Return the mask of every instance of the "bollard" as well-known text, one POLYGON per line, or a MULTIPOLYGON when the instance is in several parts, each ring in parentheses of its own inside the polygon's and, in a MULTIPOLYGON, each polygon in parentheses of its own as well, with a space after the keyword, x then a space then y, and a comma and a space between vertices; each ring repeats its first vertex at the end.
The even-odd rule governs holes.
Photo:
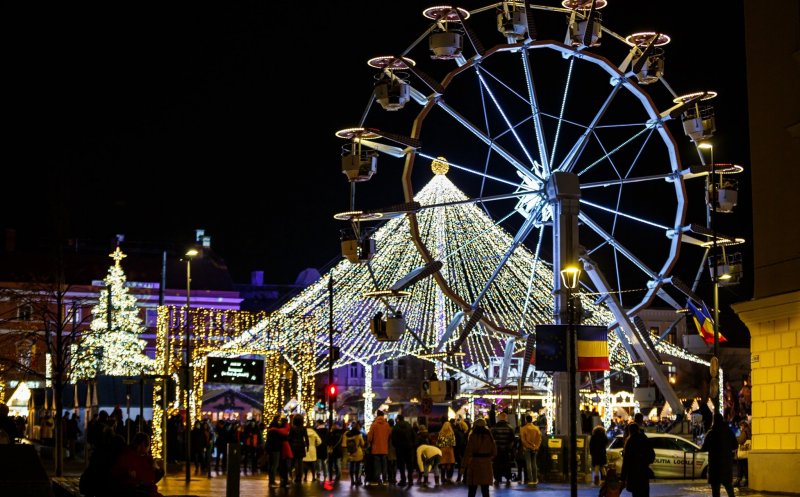
POLYGON ((227 444, 227 464, 226 487, 226 497, 239 497, 240 487, 240 455, 241 447, 239 443, 232 443, 227 444))

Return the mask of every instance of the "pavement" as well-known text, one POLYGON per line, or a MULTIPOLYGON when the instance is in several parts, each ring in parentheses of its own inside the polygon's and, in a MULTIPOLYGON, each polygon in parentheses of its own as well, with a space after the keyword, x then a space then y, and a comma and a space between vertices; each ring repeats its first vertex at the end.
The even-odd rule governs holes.
MULTIPOLYGON (((159 491, 166 497, 248 497, 252 496, 299 497, 410 497, 437 496, 446 497, 465 496, 468 490, 465 485, 451 485, 422 487, 416 485, 406 488, 391 486, 368 486, 352 487, 346 475, 344 480, 337 483, 314 481, 292 484, 287 488, 270 488, 265 474, 240 476, 237 483, 235 478, 229 481, 226 475, 213 472, 211 477, 192 475, 189 484, 185 480, 185 473, 177 468, 159 482, 159 491)), ((650 497, 711 497, 710 486, 702 479, 689 480, 651 480, 650 497)), ((513 484, 509 486, 504 485, 490 487, 490 496, 495 497, 566 497, 570 495, 570 483, 541 483, 536 486, 513 484)), ((86 464, 79 460, 65 461, 64 474, 66 478, 78 479, 86 464)), ((796 497, 798 494, 764 493, 742 487, 736 489, 736 496, 759 497, 796 497)), ((578 497, 597 497, 600 488, 585 482, 578 485, 578 497)), ((46 469, 52 475, 52 461, 43 461, 46 469)), ((626 490, 622 496, 631 495, 626 490)))
MULTIPOLYGON (((308 482, 291 485, 287 488, 270 488, 264 476, 241 476, 239 483, 239 493, 226 494, 226 479, 222 477, 204 478, 194 477, 187 487, 184 475, 169 475, 159 485, 159 489, 164 496, 175 497, 265 496, 286 497, 292 496, 319 497, 346 496, 351 497, 418 497, 435 495, 445 497, 456 496, 463 497, 467 492, 466 485, 455 485, 401 488, 394 486, 383 486, 351 487, 349 481, 332 484, 328 482, 308 482)), ((521 497, 525 495, 532 497, 565 497, 570 495, 570 487, 568 483, 541 483, 536 486, 530 486, 514 484, 510 486, 503 485, 490 487, 490 495, 496 497, 521 497)), ((701 480, 687 480, 671 481, 662 480, 651 482, 650 497, 681 497, 692 496, 703 497, 711 495, 710 486, 701 480)), ((597 497, 600 488, 589 484, 579 484, 578 497, 597 497)), ((736 489, 736 495, 758 497, 767 495, 745 489, 736 489)), ((773 497, 781 494, 768 494, 773 497)))

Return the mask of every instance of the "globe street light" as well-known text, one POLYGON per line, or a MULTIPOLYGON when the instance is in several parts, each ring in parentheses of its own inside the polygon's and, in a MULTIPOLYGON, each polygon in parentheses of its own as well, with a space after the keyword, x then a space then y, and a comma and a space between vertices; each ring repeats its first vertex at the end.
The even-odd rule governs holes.
POLYGON ((577 497, 577 433, 576 429, 577 421, 577 385, 576 381, 577 369, 576 332, 574 328, 575 310, 573 292, 578 286, 581 271, 579 267, 574 265, 570 265, 559 271, 563 285, 567 290, 568 332, 568 383, 569 397, 568 401, 569 419, 569 456, 570 478, 570 497, 577 497))
POLYGON ((197 249, 191 248, 185 253, 186 267, 186 298, 185 331, 184 366, 184 379, 185 400, 184 404, 185 414, 185 431, 184 435, 185 449, 185 480, 187 484, 191 481, 191 467, 190 463, 191 445, 190 437, 191 429, 190 411, 191 389, 192 383, 190 363, 191 358, 190 313, 191 263, 192 259, 200 253, 197 249))

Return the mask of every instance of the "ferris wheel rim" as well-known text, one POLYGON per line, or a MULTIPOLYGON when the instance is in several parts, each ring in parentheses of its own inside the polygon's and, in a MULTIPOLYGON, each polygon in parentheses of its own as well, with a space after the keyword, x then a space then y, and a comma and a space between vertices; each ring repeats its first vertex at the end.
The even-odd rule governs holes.
MULTIPOLYGON (((682 179, 678 173, 681 169, 680 158, 674 138, 663 123, 663 119, 649 95, 637 84, 629 80, 609 61, 603 56, 586 51, 577 51, 575 48, 553 40, 543 40, 530 43, 500 44, 486 50, 482 57, 469 60, 464 64, 450 71, 442 80, 443 95, 445 95, 450 84, 462 73, 478 65, 488 58, 498 53, 546 49, 558 51, 566 58, 571 57, 593 64, 606 72, 612 80, 616 79, 617 85, 639 100, 641 106, 647 113, 652 132, 658 134, 666 146, 671 172, 662 174, 657 179, 667 180, 675 185, 676 210, 672 226, 658 226, 666 231, 672 231, 683 223, 686 215, 685 188, 682 179)), ((663 276, 671 270, 677 262, 680 235, 671 237, 669 255, 660 269, 651 269, 630 255, 631 251, 621 250, 622 255, 635 265, 647 269, 643 270, 651 282, 658 286, 663 276)), ((404 193, 407 202, 413 200, 415 193, 412 180, 416 156, 423 153, 407 154, 402 178, 404 193)), ((429 113, 439 104, 440 98, 431 98, 418 114, 412 127, 412 138, 420 139, 424 131, 424 122, 429 113)), ((455 292, 441 275, 437 275, 437 280, 445 293, 465 310, 474 307, 474 303, 468 301, 455 292)), ((419 238, 419 230, 416 213, 408 214, 413 239, 418 248, 424 245, 419 238)), ((618 180, 620 186, 648 179, 626 177, 618 180)), ((645 300, 636 307, 648 306, 656 294, 651 288, 645 300)), ((428 249, 419 249, 424 260, 433 260, 428 249)), ((514 333, 514 331, 492 323, 500 331, 514 333)), ((608 235, 602 231, 594 230, 599 235, 608 235)), ((599 184, 591 184, 588 188, 597 188, 599 184)), ((560 166, 552 171, 561 170, 560 166)))

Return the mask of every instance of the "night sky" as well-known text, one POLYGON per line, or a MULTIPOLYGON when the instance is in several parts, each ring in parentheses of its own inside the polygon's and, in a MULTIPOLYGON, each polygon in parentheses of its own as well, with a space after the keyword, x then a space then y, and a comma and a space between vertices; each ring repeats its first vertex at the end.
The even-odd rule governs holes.
MULTIPOLYGON (((51 238, 55 236, 101 241, 123 232, 128 240, 179 243, 191 242, 194 228, 204 228, 237 282, 247 282, 251 270, 264 269, 267 283, 291 283, 303 268, 324 266, 340 258, 338 232, 342 227, 331 215, 348 208, 349 186, 340 169, 340 141, 333 132, 357 124, 369 100, 375 71, 365 64, 368 58, 402 50, 423 32, 428 23, 420 13, 430 2, 354 1, 342 2, 141 2, 17 3, 4 15, 6 36, 5 85, 6 158, 4 162, 3 227, 17 229, 20 238, 51 238)), ((713 138, 718 162, 749 162, 742 7, 727 1, 693 2, 690 13, 669 3, 610 0, 603 21, 619 34, 658 29, 674 37, 667 49, 665 79, 680 93, 706 89, 716 90, 717 135, 713 138)), ((381 168, 369 187, 358 190, 358 205, 367 208, 403 200, 396 166, 392 172, 381 168)), ((735 236, 750 237, 749 175, 744 175, 736 217, 725 221, 736 227, 735 236)), ((752 281, 721 291, 723 303, 750 299, 752 281)), ((470 10, 488 3, 468 1, 461 4, 470 10)), ((684 153, 689 138, 675 135, 684 153)), ((697 163, 696 155, 684 154, 686 165, 697 163)), ((502 41, 498 37, 483 42, 487 47, 502 41)), ((703 197, 689 200, 702 208, 703 197)))

